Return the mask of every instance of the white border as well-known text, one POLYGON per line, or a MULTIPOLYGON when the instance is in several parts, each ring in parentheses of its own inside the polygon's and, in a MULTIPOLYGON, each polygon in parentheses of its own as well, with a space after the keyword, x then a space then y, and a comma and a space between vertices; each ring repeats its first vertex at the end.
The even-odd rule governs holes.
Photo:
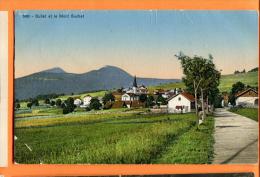
POLYGON ((7 167, 8 161, 8 12, 6 11, 0 11, 0 167, 7 167))

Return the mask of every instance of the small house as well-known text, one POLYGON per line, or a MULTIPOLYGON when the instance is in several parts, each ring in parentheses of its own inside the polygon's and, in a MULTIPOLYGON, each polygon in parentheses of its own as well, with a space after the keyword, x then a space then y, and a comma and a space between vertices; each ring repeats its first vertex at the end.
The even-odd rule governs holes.
POLYGON ((83 107, 89 107, 90 103, 90 102, 92 98, 90 95, 86 95, 83 99, 83 105, 80 106, 83 107))
POLYGON ((195 100, 194 96, 186 92, 181 92, 183 93, 178 93, 178 94, 171 97, 167 100, 168 102, 168 112, 171 113, 185 113, 190 112, 192 111, 190 110, 195 108, 195 100))
POLYGON ((79 107, 82 103, 81 99, 78 98, 74 100, 74 105, 78 107, 79 107))
POLYGON ((236 104, 237 106, 250 107, 257 107, 258 105, 258 92, 255 90, 251 88, 248 89, 238 93, 235 95, 236 99, 236 104))

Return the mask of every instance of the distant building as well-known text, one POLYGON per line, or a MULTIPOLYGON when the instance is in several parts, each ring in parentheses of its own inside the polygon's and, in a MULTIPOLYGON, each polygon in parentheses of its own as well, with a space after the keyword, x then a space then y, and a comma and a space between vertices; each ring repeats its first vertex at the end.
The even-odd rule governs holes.
POLYGON ((79 107, 82 103, 81 99, 78 98, 74 100, 74 105, 78 107, 79 107))
POLYGON ((258 92, 255 90, 251 88, 248 89, 238 93, 234 96, 236 96, 236 104, 237 106, 250 107, 257 107, 258 105, 258 92))
POLYGON ((221 102, 222 107, 224 107, 228 106, 229 95, 228 92, 222 92, 222 104, 221 102))
POLYGON ((194 96, 186 92, 181 92, 183 93, 178 93, 178 94, 171 97, 167 100, 168 102, 168 112, 171 113, 185 113, 190 112, 192 111, 190 110, 195 108, 195 100, 194 96))
POLYGON ((136 76, 134 77, 133 86, 129 88, 124 90, 125 93, 121 95, 121 101, 125 102, 126 101, 139 101, 140 99, 140 95, 144 94, 148 94, 148 90, 144 85, 138 86, 137 84, 137 80, 136 76))
POLYGON ((90 103, 90 102, 92 98, 90 95, 86 95, 83 99, 83 104, 80 106, 82 107, 86 108, 84 107, 89 107, 90 103))
POLYGON ((139 95, 132 93, 126 93, 122 95, 122 97, 121 101, 138 101, 139 99, 139 95))
POLYGON ((134 77, 133 86, 127 89, 125 89, 123 90, 127 93, 130 93, 138 95, 144 94, 148 94, 148 90, 144 85, 138 86, 137 84, 137 80, 136 76, 134 77))

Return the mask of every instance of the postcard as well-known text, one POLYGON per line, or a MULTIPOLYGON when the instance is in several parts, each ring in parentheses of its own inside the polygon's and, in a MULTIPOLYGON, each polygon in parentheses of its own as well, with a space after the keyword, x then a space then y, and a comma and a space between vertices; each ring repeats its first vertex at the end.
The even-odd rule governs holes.
POLYGON ((16 10, 15 15, 15 41, 14 120, 14 161, 18 164, 257 164, 258 158, 258 13, 254 11, 215 11, 167 10, 59 10, 16 10))

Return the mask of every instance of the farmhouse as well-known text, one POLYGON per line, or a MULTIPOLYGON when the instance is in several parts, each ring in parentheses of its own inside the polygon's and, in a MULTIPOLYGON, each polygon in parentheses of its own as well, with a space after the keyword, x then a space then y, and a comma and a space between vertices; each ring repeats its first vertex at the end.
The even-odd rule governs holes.
POLYGON ((251 88, 248 89, 243 91, 236 94, 236 104, 237 106, 252 107, 257 107, 258 105, 258 92, 255 90, 251 88))
POLYGON ((90 103, 90 102, 92 98, 90 95, 86 95, 83 99, 83 105, 80 106, 84 108, 89 107, 90 103))
POLYGON ((74 100, 74 105, 76 106, 80 106, 82 103, 81 99, 78 98, 74 100))
POLYGON ((183 113, 190 112, 192 111, 190 110, 195 108, 195 100, 194 96, 186 92, 181 92, 183 93, 179 93, 171 97, 167 100, 168 102, 168 112, 171 113, 183 113))

